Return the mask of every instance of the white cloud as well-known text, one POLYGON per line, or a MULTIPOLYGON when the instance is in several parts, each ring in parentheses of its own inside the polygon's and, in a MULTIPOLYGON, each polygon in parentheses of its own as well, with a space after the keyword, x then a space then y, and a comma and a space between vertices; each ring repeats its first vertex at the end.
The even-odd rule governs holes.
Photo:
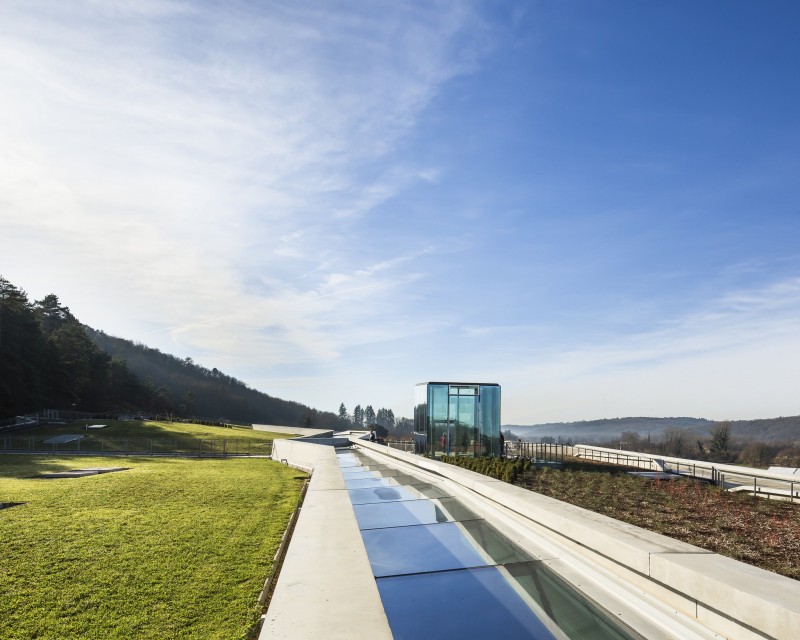
POLYGON ((405 268, 408 253, 423 255, 426 247, 404 247, 379 262, 335 245, 338 237, 361 241, 358 219, 417 181, 435 180, 437 168, 393 164, 392 153, 446 80, 471 69, 474 49, 463 33, 476 27, 477 19, 467 4, 360 6, 325 2, 211 5, 197 2, 101 2, 73 5, 46 1, 5 4, 0 10, 0 138, 0 221, 8 267, 3 274, 38 296, 55 290, 83 321, 132 339, 156 339, 159 347, 169 351, 270 363, 334 358, 349 346, 413 330, 398 323, 369 326, 376 312, 393 313, 404 300, 403 288, 418 276, 405 268), (31 264, 32 251, 48 259, 31 264), (371 305, 356 306, 368 291, 371 305))

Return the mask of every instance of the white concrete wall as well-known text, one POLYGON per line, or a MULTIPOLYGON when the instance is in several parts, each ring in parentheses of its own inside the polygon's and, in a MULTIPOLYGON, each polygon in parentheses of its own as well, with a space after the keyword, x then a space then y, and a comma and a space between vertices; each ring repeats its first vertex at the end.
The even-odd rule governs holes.
POLYGON ((281 439, 273 441, 272 454, 272 459, 279 462, 285 462, 290 465, 310 472, 315 468, 318 459, 328 457, 329 453, 335 456, 335 450, 331 447, 321 445, 310 442, 305 442, 301 439, 281 439))
POLYGON ((252 429, 259 431, 266 431, 270 432, 297 436, 298 437, 332 437, 333 431, 329 429, 319 429, 303 427, 291 427, 275 425, 252 424, 252 429))
POLYGON ((600 565, 613 571, 677 609, 730 638, 755 638, 800 639, 800 582, 710 552, 700 548, 464 469, 373 443, 358 441, 359 446, 441 475, 525 519, 540 531, 546 531, 552 540, 595 560, 600 565))

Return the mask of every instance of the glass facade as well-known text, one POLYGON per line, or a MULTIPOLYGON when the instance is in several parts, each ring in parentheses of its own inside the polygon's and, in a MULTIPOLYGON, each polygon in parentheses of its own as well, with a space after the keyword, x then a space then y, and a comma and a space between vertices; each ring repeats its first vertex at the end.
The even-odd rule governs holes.
POLYGON ((428 382, 416 385, 414 418, 415 424, 415 451, 430 457, 445 455, 500 456, 500 388, 499 384, 438 382, 428 382))

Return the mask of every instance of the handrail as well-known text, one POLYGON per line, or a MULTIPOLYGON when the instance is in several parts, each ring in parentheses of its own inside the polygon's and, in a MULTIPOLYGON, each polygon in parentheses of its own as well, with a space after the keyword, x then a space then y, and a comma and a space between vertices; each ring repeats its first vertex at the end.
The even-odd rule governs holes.
POLYGON ((662 470, 680 475, 682 466, 687 476, 691 469, 691 476, 700 477, 697 472, 699 470, 708 472, 711 481, 723 488, 726 488, 726 477, 729 481, 732 475, 753 479, 753 493, 771 493, 775 495, 780 495, 758 487, 757 482, 762 481, 778 482, 786 485, 788 489, 788 496, 792 502, 800 493, 795 492, 795 485, 800 486, 800 479, 786 476, 787 475, 749 467, 727 464, 722 464, 706 461, 622 450, 596 446, 579 444, 572 447, 577 453, 590 454, 594 459, 594 453, 598 454, 600 460, 620 464, 628 464, 630 460, 634 460, 638 463, 630 466, 640 466, 639 461, 648 461, 652 470, 654 464, 662 470), (665 464, 677 466, 677 470, 665 466, 665 464), (626 462, 619 462, 622 458, 626 462))
POLYGON ((709 470, 713 467, 720 472, 759 478, 783 481, 787 480, 787 475, 749 467, 684 458, 637 452, 587 445, 576 444, 573 448, 578 449, 607 452, 611 454, 625 455, 630 458, 637 457, 658 461, 668 462, 688 466, 693 466, 709 470))

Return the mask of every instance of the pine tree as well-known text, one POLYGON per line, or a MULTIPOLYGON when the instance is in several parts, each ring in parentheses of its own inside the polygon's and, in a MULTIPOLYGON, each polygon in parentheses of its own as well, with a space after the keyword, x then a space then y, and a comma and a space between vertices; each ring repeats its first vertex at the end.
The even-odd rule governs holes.
POLYGON ((370 404, 366 408, 364 417, 365 421, 365 427, 369 428, 376 423, 376 415, 374 410, 370 404))
POLYGON ((359 430, 363 430, 364 426, 364 410, 359 403, 354 409, 353 414, 353 425, 354 429, 359 430))
POLYGON ((41 334, 35 315, 25 292, 0 276, 0 418, 8 417, 38 409, 46 397, 41 373, 47 370, 47 346, 41 334))
POLYGON ((338 426, 341 428, 345 428, 350 427, 351 423, 345 404, 341 403, 339 408, 338 417, 338 426))

